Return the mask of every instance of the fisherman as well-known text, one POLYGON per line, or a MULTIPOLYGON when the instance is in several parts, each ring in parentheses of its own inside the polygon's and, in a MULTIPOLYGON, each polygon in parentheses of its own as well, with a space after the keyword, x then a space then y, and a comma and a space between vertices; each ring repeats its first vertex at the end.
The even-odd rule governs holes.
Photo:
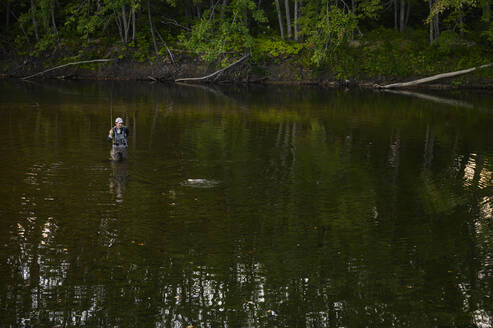
POLYGON ((128 151, 128 147, 127 138, 129 134, 129 129, 123 126, 123 122, 122 118, 118 117, 115 121, 115 126, 109 130, 108 140, 113 142, 112 150, 110 154, 112 159, 116 161, 116 160, 121 161, 127 158, 128 151))

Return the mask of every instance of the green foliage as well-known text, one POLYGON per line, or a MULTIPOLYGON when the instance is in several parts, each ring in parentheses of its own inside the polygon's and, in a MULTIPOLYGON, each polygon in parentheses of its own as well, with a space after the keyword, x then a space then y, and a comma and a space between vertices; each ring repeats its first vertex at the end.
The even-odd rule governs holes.
POLYGON ((295 43, 286 41, 279 38, 258 38, 254 40, 254 54, 253 52, 254 59, 262 59, 266 57, 274 58, 276 57, 285 58, 293 56, 298 55, 304 47, 304 45, 300 43, 295 43))
MULTIPOLYGON (((306 72, 308 67, 316 73, 329 74, 341 79, 419 76, 474 66, 490 61, 493 41, 493 24, 489 19, 489 8, 478 8, 478 2, 470 0, 436 0, 430 12, 428 3, 412 1, 412 10, 405 34, 383 26, 393 26, 392 8, 383 8, 384 2, 377 0, 360 0, 348 1, 322 0, 299 1, 296 25, 294 21, 294 2, 290 0, 291 26, 296 26, 297 39, 281 40, 278 14, 286 29, 285 2, 281 0, 282 10, 278 13, 276 7, 270 1, 244 0, 215 1, 201 0, 186 1, 161 0, 149 2, 155 35, 160 45, 159 56, 169 56, 160 38, 171 48, 178 59, 183 52, 206 61, 226 65, 240 53, 251 52, 254 61, 300 65, 306 72), (429 45, 426 17, 439 15, 441 35, 429 45)), ((90 0, 86 1, 66 0, 62 1, 46 0, 9 0, 12 20, 8 26, 0 25, 4 49, 11 47, 21 56, 48 56, 53 53, 61 53, 68 58, 84 59, 105 57, 132 58, 139 62, 152 61, 155 56, 147 9, 147 0, 90 0)), ((6 7, 0 7, 0 13, 4 17, 6 7)))
POLYGON ((309 46, 313 49, 313 54, 311 58, 312 63, 316 65, 323 64, 327 58, 327 52, 339 46, 347 40, 356 26, 356 21, 353 15, 345 12, 336 6, 332 6, 327 12, 320 15, 315 26, 315 30, 311 31, 310 36, 307 41, 309 46))
POLYGON ((37 56, 42 52, 51 48, 58 43, 58 39, 57 35, 53 34, 45 34, 36 45, 35 48, 32 53, 33 55, 37 56))
POLYGON ((240 52, 244 49, 251 49, 253 46, 253 40, 247 22, 250 17, 257 22, 265 22, 265 18, 261 10, 256 10, 256 3, 250 0, 232 0, 228 6, 226 14, 223 20, 212 20, 212 12, 207 11, 203 14, 202 18, 193 28, 191 35, 182 34, 180 40, 186 48, 200 55, 205 61, 212 62, 227 52, 240 52))
MULTIPOLYGON (((149 57, 149 50, 151 47, 151 41, 148 40, 146 33, 140 32, 137 35, 134 54, 133 55, 135 59, 139 62, 145 62, 149 57)), ((134 46, 134 42, 132 42, 128 45, 132 47, 134 46)))
MULTIPOLYGON (((477 66, 488 62, 488 51, 478 51, 478 47, 467 44, 454 33, 443 33, 443 38, 439 38, 431 47, 427 42, 427 31, 423 30, 410 31, 408 35, 389 30, 381 29, 377 32, 371 33, 358 41, 359 47, 350 47, 346 46, 340 47, 328 61, 328 66, 333 74, 338 78, 350 79, 385 78, 405 79, 410 76, 425 76, 477 66), (378 34, 382 35, 382 39, 378 39, 378 34)), ((492 74, 484 71, 477 74, 492 74)))
POLYGON ((463 42, 458 34, 452 31, 445 31, 441 33, 441 35, 434 42, 434 44, 437 48, 438 52, 442 55, 446 55, 450 54, 455 51, 458 47, 464 46, 464 42, 463 42))
POLYGON ((16 51, 19 56, 23 56, 27 55, 29 51, 27 46, 29 42, 29 39, 24 35, 20 34, 16 36, 14 42, 16 51))
POLYGON ((310 63, 316 66, 322 65, 326 63, 330 60, 330 56, 334 54, 335 49, 347 42, 353 34, 354 30, 358 27, 359 20, 366 18, 376 18, 381 8, 380 2, 375 0, 367 1, 355 1, 355 8, 352 10, 346 6, 339 7, 326 0, 309 2, 305 7, 304 14, 300 20, 301 34, 306 36, 306 47, 311 50, 310 63))
POLYGON ((488 29, 482 32, 481 35, 488 41, 493 43, 493 21, 489 23, 488 28, 488 29))
POLYGON ((380 1, 376 0, 369 0, 367 1, 362 0, 358 1, 354 1, 357 2, 357 17, 361 19, 367 17, 375 19, 377 18, 379 14, 382 9, 382 4, 380 1))
POLYGON ((427 19, 428 24, 432 17, 437 16, 444 13, 448 10, 452 12, 452 13, 456 13, 461 10, 468 6, 472 7, 477 5, 478 2, 475 0, 435 0, 433 4, 432 8, 427 19))
POLYGON ((112 9, 107 5, 103 7, 98 11, 94 12, 94 10, 91 5, 90 1, 86 1, 80 4, 74 3, 70 6, 67 7, 67 19, 65 22, 65 26, 69 31, 71 30, 77 34, 80 38, 85 40, 93 33, 103 24, 106 12, 112 9))

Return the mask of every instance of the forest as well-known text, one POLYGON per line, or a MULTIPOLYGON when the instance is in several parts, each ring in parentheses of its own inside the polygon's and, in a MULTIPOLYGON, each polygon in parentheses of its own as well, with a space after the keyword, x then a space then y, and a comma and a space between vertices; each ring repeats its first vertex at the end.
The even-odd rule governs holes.
MULTIPOLYGON (((275 65, 284 67, 291 72, 276 74, 277 80, 304 80, 328 75, 335 79, 401 79, 453 71, 490 63, 493 56, 493 25, 491 17, 491 4, 489 0, 300 0, 61 0, 2 0, 0 14, 2 18, 0 52, 3 58, 0 62, 0 73, 12 72, 12 61, 35 61, 45 68, 77 61, 109 58, 150 64, 175 65, 185 62, 212 65, 216 68, 226 67, 248 53, 253 75, 269 75, 265 67, 275 65)), ((476 73, 476 77, 489 79, 493 78, 493 68, 476 73)), ((104 64, 94 64, 93 69, 104 64)))

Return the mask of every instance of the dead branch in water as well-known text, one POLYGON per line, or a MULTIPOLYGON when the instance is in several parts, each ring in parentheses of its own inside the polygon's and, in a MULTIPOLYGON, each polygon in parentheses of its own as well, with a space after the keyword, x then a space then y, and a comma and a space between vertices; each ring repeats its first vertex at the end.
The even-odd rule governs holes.
POLYGON ((247 54, 235 62, 224 68, 217 71, 206 76, 193 78, 184 78, 176 79, 175 82, 180 82, 197 81, 201 81, 206 80, 217 75, 218 74, 223 72, 240 63, 246 59, 251 55, 247 54))
POLYGON ((69 63, 55 67, 51 68, 41 72, 25 77, 21 78, 23 80, 29 79, 36 76, 43 74, 50 71, 68 66, 73 65, 84 64, 88 63, 101 62, 106 62, 116 60, 114 59, 95 59, 97 60, 82 61, 69 63))
POLYGON ((408 82, 399 83, 395 83, 387 85, 377 87, 385 89, 394 88, 402 88, 416 85, 429 82, 440 79, 452 77, 464 74, 475 71, 475 70, 489 67, 493 65, 493 63, 489 63, 481 66, 453 72, 445 73, 440 74, 408 82))

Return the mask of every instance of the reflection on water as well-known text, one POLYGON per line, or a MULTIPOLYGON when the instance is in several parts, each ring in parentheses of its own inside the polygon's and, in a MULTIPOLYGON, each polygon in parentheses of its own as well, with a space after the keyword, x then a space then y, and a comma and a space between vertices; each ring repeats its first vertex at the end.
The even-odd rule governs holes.
POLYGON ((0 327, 188 327, 490 327, 493 319, 493 225, 493 146, 491 96, 459 94, 417 98, 406 95, 331 91, 306 88, 205 88, 127 83, 48 83, 41 85, 0 82, 0 150, 2 154, 0 185, 0 327), (128 161, 108 162, 107 126, 115 115, 121 116, 132 130, 128 161))
POLYGON ((113 170, 112 176, 110 180, 110 189, 116 196, 117 202, 123 202, 123 195, 125 191, 127 183, 128 173, 128 165, 127 161, 111 161, 111 165, 113 170))

